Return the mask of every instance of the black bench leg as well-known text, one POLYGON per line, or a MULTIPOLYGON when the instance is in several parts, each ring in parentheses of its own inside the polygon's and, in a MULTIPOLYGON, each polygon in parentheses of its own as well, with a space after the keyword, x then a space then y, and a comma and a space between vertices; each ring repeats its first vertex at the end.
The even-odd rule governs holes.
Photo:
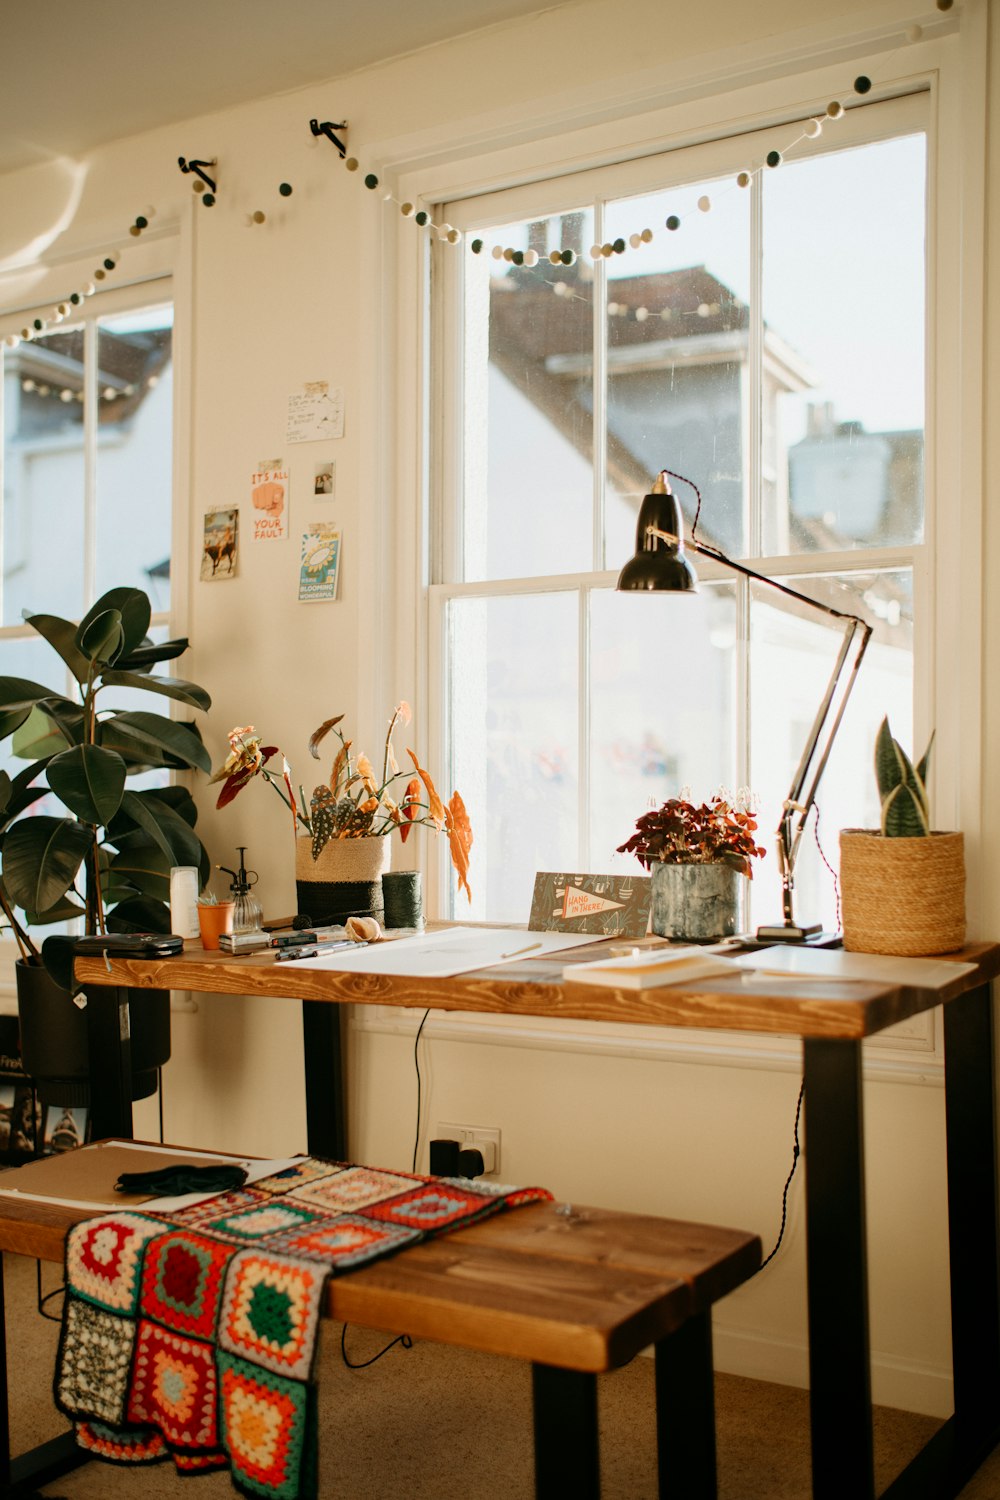
POLYGON ((15 1458, 10 1454, 9 1391, 7 1373, 6 1329, 2 1254, 0 1254, 0 1500, 14 1500, 88 1462, 90 1455, 76 1445, 73 1434, 68 1431, 15 1458))
POLYGON ((707 1312, 688 1318, 678 1329, 655 1344, 656 1409, 659 1494, 660 1500, 717 1500, 716 1449, 711 1314, 707 1312))
POLYGON ((302 1010, 308 1150, 311 1155, 334 1161, 347 1161, 344 1066, 341 1025, 341 1007, 336 1004, 313 1001, 302 1001, 302 1010))
POLYGON ((533 1391, 536 1500, 599 1500, 600 1484, 596 1375, 534 1363, 532 1367, 533 1391))

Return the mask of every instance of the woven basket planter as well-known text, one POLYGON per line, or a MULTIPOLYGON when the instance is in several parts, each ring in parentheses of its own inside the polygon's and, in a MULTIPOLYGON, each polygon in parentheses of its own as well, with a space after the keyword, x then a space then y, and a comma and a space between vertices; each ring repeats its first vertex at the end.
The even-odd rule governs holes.
POLYGON ((892 838, 872 830, 846 829, 840 832, 840 883, 844 948, 850 951, 913 956, 924 956, 955 951, 966 941, 964 842, 963 833, 931 833, 928 837, 892 838))
POLYGON ((296 892, 298 913, 308 916, 313 925, 341 924, 349 915, 373 915, 381 922, 384 918, 381 878, 390 861, 391 845, 389 836, 360 838, 330 839, 315 861, 312 856, 311 838, 304 836, 296 838, 296 892))

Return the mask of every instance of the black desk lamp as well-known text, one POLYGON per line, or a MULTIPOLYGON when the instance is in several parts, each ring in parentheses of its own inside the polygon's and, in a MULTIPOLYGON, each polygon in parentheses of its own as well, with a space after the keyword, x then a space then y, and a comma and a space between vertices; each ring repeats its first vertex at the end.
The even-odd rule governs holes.
MULTIPOLYGON (((802 927, 793 916, 794 869, 800 841, 872 631, 862 619, 821 603, 780 582, 732 560, 715 547, 691 538, 689 549, 744 576, 761 583, 844 623, 844 638, 783 808, 777 832, 777 849, 782 885, 783 924, 758 928, 757 938, 769 942, 801 942, 820 931, 820 923, 802 927)), ((696 484, 682 476, 663 469, 641 503, 637 524, 635 556, 622 568, 617 584, 618 591, 696 592, 698 578, 686 555, 681 510, 666 476, 681 480, 696 491, 699 512, 702 498, 696 484)))

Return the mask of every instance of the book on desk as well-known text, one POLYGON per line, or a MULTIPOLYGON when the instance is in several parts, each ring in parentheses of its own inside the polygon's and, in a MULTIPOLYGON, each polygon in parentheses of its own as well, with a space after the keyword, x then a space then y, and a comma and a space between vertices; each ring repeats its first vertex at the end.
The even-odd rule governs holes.
POLYGON ((637 949, 630 953, 610 958, 567 964, 563 970, 563 979, 568 982, 633 989, 643 989, 678 983, 689 983, 726 976, 733 977, 735 972, 732 961, 694 946, 657 949, 637 949))

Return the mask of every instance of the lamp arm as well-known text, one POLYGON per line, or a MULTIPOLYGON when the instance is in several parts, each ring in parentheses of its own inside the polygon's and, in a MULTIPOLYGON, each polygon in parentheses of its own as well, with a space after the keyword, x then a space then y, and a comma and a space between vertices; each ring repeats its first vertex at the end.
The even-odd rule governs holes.
MULTIPOLYGON (((825 692, 810 731, 783 810, 777 833, 785 928, 795 928, 792 897, 795 864, 800 842, 862 661, 872 633, 872 627, 859 617, 824 604, 793 588, 732 559, 709 544, 691 540, 686 545, 699 554, 844 623, 845 634, 825 692), (844 673, 853 646, 855 651, 846 679, 844 673), (832 721, 828 720, 840 687, 840 691, 832 721)), ((682 538, 649 525, 646 534, 675 546, 683 545, 682 538)))

